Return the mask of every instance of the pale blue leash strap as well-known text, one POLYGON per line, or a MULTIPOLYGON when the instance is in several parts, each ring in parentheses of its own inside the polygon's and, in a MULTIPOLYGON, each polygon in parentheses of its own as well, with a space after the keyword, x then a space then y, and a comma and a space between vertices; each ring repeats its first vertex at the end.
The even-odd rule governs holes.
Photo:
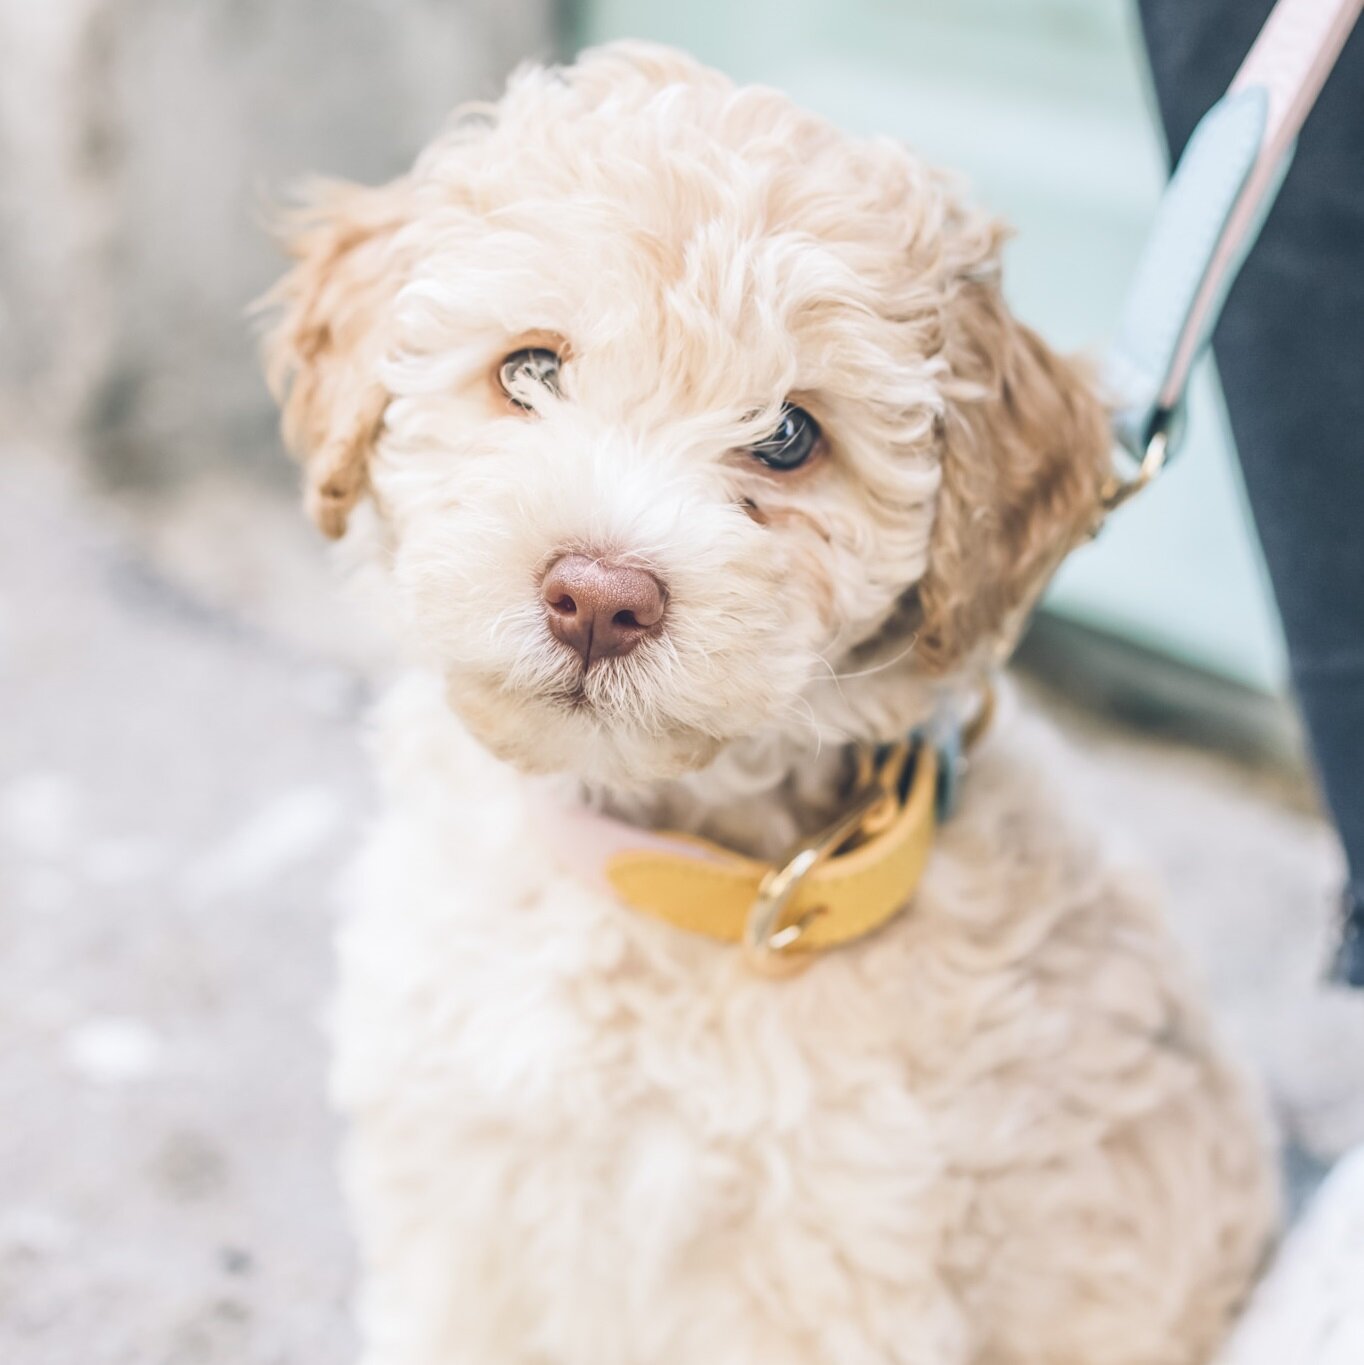
POLYGON ((1144 487, 1160 470, 1178 440, 1180 412, 1192 365, 1206 346, 1226 295, 1275 197, 1292 156, 1296 136, 1361 11, 1364 0, 1279 0, 1225 96, 1201 120, 1175 169, 1159 208, 1120 317, 1104 374, 1118 444, 1135 465, 1135 473, 1114 479, 1106 502, 1111 509, 1144 487))
MULTIPOLYGON (((1296 136, 1364 7, 1364 0, 1279 0, 1226 94, 1200 121, 1170 179, 1124 306, 1104 374, 1117 442, 1136 471, 1113 477, 1105 501, 1111 511, 1156 477, 1179 439, 1181 410, 1192 364, 1206 347, 1227 293, 1274 200, 1292 157, 1296 136)), ((1347 893, 1332 978, 1364 987, 1364 902, 1353 902, 1347 893)))

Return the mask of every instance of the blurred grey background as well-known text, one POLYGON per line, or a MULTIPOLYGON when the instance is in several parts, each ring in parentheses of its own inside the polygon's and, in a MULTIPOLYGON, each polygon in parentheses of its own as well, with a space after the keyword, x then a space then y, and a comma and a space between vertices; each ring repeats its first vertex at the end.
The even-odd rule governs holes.
MULTIPOLYGON (((262 223, 293 179, 316 172, 376 181, 400 172, 459 100, 494 96, 511 66, 624 34, 676 42, 741 78, 773 82, 855 129, 893 132, 969 175, 982 199, 1020 225, 1008 270, 1015 305, 1060 345, 1102 345, 1160 185, 1162 165, 1126 0, 755 0, 746 6, 643 0, 0 0, 0 653, 0 1360, 28 1365, 321 1365, 348 1356, 351 1272, 324 1093, 332 890, 372 801, 361 746, 365 709, 384 677, 383 640, 335 588, 324 549, 296 508, 295 473, 280 450, 245 311, 280 269, 262 223)), ((1121 842, 1167 883, 1175 926, 1203 973, 1224 1024, 1264 1080, 1301 1184, 1364 1130, 1364 1004, 1318 986, 1337 864, 1281 689, 1281 653, 1209 371, 1201 377, 1189 449, 1162 488, 1071 564, 1023 652, 1022 684, 1080 753, 1085 797, 1121 842)))
POLYGON ((101 479, 146 483, 171 479, 221 461, 279 475, 270 408, 263 392, 243 311, 278 273, 278 259, 263 231, 266 204, 282 196, 291 180, 312 172, 379 181, 401 172, 459 99, 493 95, 515 61, 555 53, 555 13, 550 0, 284 0, 0 0, 0 378, 41 415, 78 433, 101 479))

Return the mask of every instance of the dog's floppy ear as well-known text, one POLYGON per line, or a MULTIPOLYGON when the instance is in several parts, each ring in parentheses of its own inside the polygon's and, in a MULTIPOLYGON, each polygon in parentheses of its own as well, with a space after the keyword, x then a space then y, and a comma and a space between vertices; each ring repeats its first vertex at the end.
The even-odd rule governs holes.
POLYGON ((284 217, 280 236, 296 263, 262 304, 277 315, 264 344, 268 381, 282 408, 284 440, 304 465, 307 508, 325 535, 336 538, 344 534, 349 514, 365 489, 368 460, 389 399, 379 376, 395 299, 405 271, 393 238, 408 219, 408 186, 402 181, 376 188, 329 182, 311 186, 304 205, 284 217))
POLYGON ((1060 357, 1009 312, 1000 291, 998 261, 1001 228, 976 224, 957 241, 970 255, 956 270, 946 311, 947 406, 943 423, 942 479, 930 543, 929 566, 916 591, 916 658, 925 671, 938 676, 962 667, 999 662, 1013 646, 1029 610, 1063 556, 1097 527, 1111 451, 1108 418, 1093 380, 1081 364, 1060 357))

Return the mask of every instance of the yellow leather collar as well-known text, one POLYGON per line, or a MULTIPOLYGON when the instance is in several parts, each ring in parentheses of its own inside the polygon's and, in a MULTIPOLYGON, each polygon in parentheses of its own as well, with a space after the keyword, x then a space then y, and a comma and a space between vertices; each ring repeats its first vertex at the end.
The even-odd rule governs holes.
POLYGON ((882 927, 909 903, 923 874, 936 828, 939 761, 933 745, 914 739, 864 759, 859 795, 851 809, 799 847, 780 865, 745 857, 705 840, 682 834, 655 836, 647 847, 616 852, 606 859, 602 872, 616 895, 630 907, 684 929, 723 941, 743 944, 752 964, 771 973, 809 962, 811 954, 858 939, 882 927))
POLYGON ((742 944, 753 966, 774 975, 808 963, 820 952, 874 933, 907 907, 920 884, 940 816, 952 807, 962 759, 989 726, 994 715, 994 692, 987 682, 966 719, 946 704, 933 721, 902 743, 858 752, 858 772, 850 804, 836 819, 775 864, 747 857, 696 836, 636 827, 575 804, 567 806, 552 798, 540 809, 540 831, 566 869, 576 872, 587 884, 638 911, 675 926, 723 942, 742 944))

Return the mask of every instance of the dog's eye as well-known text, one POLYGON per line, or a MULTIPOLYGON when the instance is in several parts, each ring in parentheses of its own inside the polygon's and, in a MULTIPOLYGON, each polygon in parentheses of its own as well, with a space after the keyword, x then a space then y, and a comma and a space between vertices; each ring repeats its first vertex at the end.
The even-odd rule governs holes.
POLYGON ((514 406, 524 411, 533 410, 535 389, 546 390, 556 395, 560 392, 558 382, 561 360, 555 352, 542 348, 526 348, 511 353, 502 362, 498 371, 498 380, 503 391, 514 406))
POLYGON ((804 409, 786 404, 776 428, 768 437, 750 447, 749 452, 764 465, 776 470, 791 470, 803 464, 812 453, 820 437, 820 426, 804 409))

